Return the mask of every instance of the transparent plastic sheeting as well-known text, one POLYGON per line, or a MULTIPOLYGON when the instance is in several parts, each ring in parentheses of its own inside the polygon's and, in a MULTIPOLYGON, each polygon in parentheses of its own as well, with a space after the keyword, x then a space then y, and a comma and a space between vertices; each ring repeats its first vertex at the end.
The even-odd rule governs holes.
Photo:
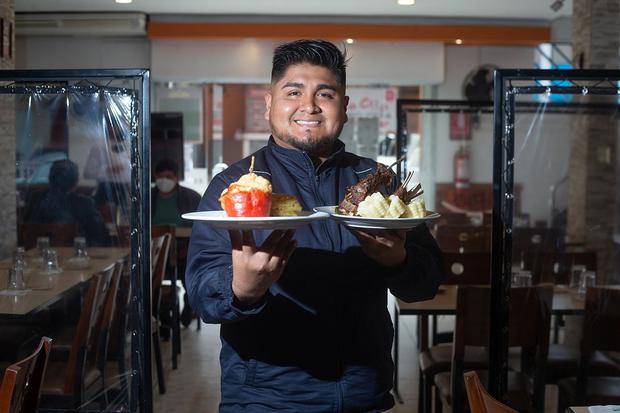
MULTIPOLYGON (((617 288, 620 283, 620 185, 618 108, 614 98, 592 98, 581 94, 561 96, 543 95, 517 95, 514 117, 514 157, 506 161, 514 166, 514 193, 505 196, 513 196, 511 294, 508 326, 510 347, 507 363, 510 367, 508 384, 524 384, 525 393, 509 387, 509 394, 523 396, 518 400, 509 400, 509 404, 520 411, 556 411, 557 406, 575 405, 576 378, 580 367, 581 345, 596 332, 603 332, 596 361, 585 368, 588 382, 600 385, 605 381, 596 376, 620 376, 619 340, 620 304, 603 287, 617 288), (545 387, 544 383, 560 387, 545 387)), ((459 332, 458 316, 437 316, 437 331, 465 334, 468 345, 489 343, 489 296, 473 292, 469 300, 457 304, 457 293, 450 294, 450 289, 464 289, 469 285, 489 285, 491 275, 493 151, 493 104, 478 108, 435 106, 429 100, 428 107, 407 113, 408 136, 419 134, 422 155, 420 168, 415 174, 424 187, 427 208, 443 215, 432 228, 444 253, 446 278, 441 297, 455 297, 450 310, 464 310, 465 327, 459 332)), ((602 404, 619 404, 611 399, 602 404)), ((432 337, 441 340, 441 334, 432 337)))
MULTIPOLYGON (((620 302, 612 302, 620 296, 606 288, 616 289, 620 283, 620 179, 619 148, 620 130, 618 120, 620 110, 616 96, 607 97, 584 94, 543 93, 532 95, 517 95, 514 116, 514 158, 506 160, 514 166, 514 198, 512 222, 512 256, 511 289, 529 286, 549 286, 552 290, 552 302, 540 304, 540 314, 549 315, 548 325, 538 331, 529 329, 531 337, 538 344, 531 350, 511 346, 519 340, 529 324, 546 321, 544 317, 525 317, 526 311, 511 308, 509 312, 509 393, 511 380, 520 375, 530 380, 530 390, 525 392, 528 402, 538 411, 564 411, 568 406, 617 403, 618 398, 594 400, 585 398, 585 391, 599 391, 606 386, 620 385, 620 342, 611 336, 617 335, 620 315, 620 302), (601 349, 594 362, 585 362, 588 352, 601 349), (550 389, 545 383, 557 386, 557 393, 550 389), (580 370, 585 373, 577 380, 580 370)), ((522 408, 517 401, 512 400, 512 408, 522 408)))
POLYGON ((11 299, 9 304, 2 304, 0 357, 7 363, 24 358, 34 350, 42 335, 54 339, 40 400, 41 409, 123 411, 136 410, 134 372, 138 370, 132 363, 130 325, 135 325, 136 312, 129 309, 131 264, 130 227, 131 221, 132 143, 137 147, 139 114, 136 90, 113 87, 115 83, 106 81, 105 87, 92 84, 68 86, 4 87, 2 97, 5 102, 10 100, 15 107, 17 219, 17 239, 19 247, 12 256, 3 261, 5 268, 20 268, 21 286, 18 291, 3 290, 0 300, 11 299))

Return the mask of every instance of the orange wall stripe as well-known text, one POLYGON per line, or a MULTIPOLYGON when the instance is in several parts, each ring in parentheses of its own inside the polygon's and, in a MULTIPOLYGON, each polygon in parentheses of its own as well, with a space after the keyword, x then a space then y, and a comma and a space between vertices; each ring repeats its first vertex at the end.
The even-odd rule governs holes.
POLYGON ((298 24, 280 23, 184 23, 150 22, 148 26, 148 34, 150 39, 215 39, 256 38, 278 39, 301 38, 321 38, 338 39, 353 38, 357 40, 412 41, 453 43, 457 39, 462 39, 463 44, 514 45, 535 45, 550 41, 551 31, 550 27, 530 26, 496 26, 474 25, 411 25, 316 23, 302 23, 298 24))

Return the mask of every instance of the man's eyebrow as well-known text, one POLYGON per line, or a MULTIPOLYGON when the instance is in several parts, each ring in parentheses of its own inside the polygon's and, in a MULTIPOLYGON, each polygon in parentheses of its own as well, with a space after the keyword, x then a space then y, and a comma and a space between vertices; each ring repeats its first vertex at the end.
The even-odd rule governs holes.
POLYGON ((304 86, 304 84, 299 82, 288 82, 282 86, 282 89, 289 87, 298 88, 303 88, 304 86))
MULTIPOLYGON (((302 88, 305 86, 304 83, 298 82, 286 82, 282 87, 282 89, 289 88, 289 87, 296 88, 302 88)), ((326 89, 334 91, 337 91, 337 87, 333 85, 329 84, 320 84, 317 86, 317 90, 322 90, 326 89)))

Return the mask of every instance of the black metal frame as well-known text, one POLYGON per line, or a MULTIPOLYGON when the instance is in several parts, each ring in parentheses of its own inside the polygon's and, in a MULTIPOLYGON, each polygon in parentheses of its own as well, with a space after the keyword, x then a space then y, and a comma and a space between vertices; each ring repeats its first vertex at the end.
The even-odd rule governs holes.
MULTIPOLYGON (((491 316, 490 364, 489 375, 494 380, 489 380, 489 391, 496 397, 503 398, 507 390, 508 354, 508 334, 510 287, 510 279, 512 260, 512 226, 514 170, 514 127, 516 96, 522 94, 530 95, 548 93, 576 94, 619 95, 618 82, 620 78, 620 70, 568 70, 502 69, 495 71, 494 88, 493 211, 492 244, 492 273, 501 275, 491 279, 492 295, 490 312, 491 316), (567 86, 552 82, 569 82, 567 86), (540 82, 551 82, 546 85, 540 82)), ((598 107, 592 104, 587 103, 576 106, 585 109, 591 109, 595 112, 611 106, 608 104, 598 107)))
MULTIPOLYGON (((0 71, 0 82, 29 82, 28 86, 37 87, 33 82, 43 82, 83 80, 88 83, 89 79, 98 81, 132 79, 140 83, 139 107, 132 108, 142 121, 141 130, 142 139, 138 148, 136 141, 131 142, 132 185, 131 190, 131 292, 131 310, 136 317, 129 319, 135 321, 129 327, 132 334, 132 385, 130 411, 152 412, 152 383, 150 338, 151 334, 151 313, 150 212, 150 71, 146 69, 95 69, 71 70, 10 70, 0 71)), ((90 82, 89 87, 95 88, 99 85, 90 82)))

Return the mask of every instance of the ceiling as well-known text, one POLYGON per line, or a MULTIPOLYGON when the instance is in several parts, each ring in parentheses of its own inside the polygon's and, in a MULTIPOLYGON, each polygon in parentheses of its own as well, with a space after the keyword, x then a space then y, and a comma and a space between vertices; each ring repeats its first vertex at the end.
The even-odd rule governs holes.
POLYGON ((561 9, 556 12, 549 7, 553 0, 419 0, 412 6, 400 6, 393 0, 317 0, 309 1, 279 0, 135 0, 130 4, 116 4, 114 0, 15 0, 15 12, 143 12, 147 14, 242 15, 275 15, 302 16, 306 15, 323 16, 386 16, 472 19, 476 18, 495 19, 552 20, 557 17, 570 16, 572 12, 572 0, 564 0, 561 9))

